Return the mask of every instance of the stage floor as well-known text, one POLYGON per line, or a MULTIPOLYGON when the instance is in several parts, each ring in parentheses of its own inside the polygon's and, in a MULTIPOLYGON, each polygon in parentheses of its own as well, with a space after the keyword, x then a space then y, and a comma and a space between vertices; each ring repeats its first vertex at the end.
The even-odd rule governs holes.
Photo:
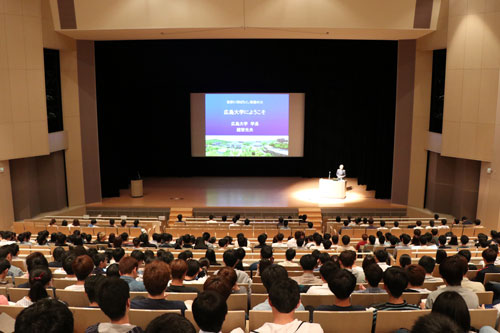
POLYGON ((131 198, 129 189, 120 191, 120 197, 110 198, 104 198, 102 203, 91 204, 87 207, 156 207, 262 207, 334 207, 375 209, 404 208, 406 206, 392 204, 390 200, 375 199, 375 191, 366 191, 366 187, 357 185, 357 179, 347 178, 347 186, 353 188, 347 191, 346 199, 332 199, 322 198, 319 194, 319 178, 265 177, 193 177, 191 178, 144 178, 144 196, 140 198, 131 198))

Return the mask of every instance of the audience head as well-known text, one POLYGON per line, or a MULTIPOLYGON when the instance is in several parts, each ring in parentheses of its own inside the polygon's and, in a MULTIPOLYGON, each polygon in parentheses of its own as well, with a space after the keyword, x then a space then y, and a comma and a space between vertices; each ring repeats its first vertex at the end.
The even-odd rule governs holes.
POLYGON ((351 250, 347 250, 342 252, 339 257, 339 261, 343 268, 351 268, 353 265, 356 259, 356 252, 351 250))
POLYGON ((407 254, 402 254, 399 259, 399 263, 402 268, 404 268, 409 265, 411 265, 411 257, 407 254))
POLYGON ((223 260, 226 266, 235 268, 234 267, 237 265, 239 259, 235 250, 229 249, 230 250, 226 250, 223 255, 223 260))
POLYGON ((363 268, 366 280, 371 287, 378 287, 379 284, 383 277, 383 271, 380 266, 375 263, 372 263, 363 268))
POLYGON ((44 266, 38 266, 34 268, 29 272, 29 281, 30 289, 28 295, 31 301, 35 303, 40 300, 48 297, 46 289, 50 284, 52 280, 52 274, 49 268, 44 266))
POLYGON ((436 313, 432 313, 427 315, 419 317, 414 324, 411 330, 411 333, 440 333, 444 332, 451 333, 464 333, 460 327, 458 326, 456 322, 452 320, 447 316, 440 314, 436 313))
POLYGON ((447 252, 445 250, 439 249, 436 252, 436 264, 441 264, 443 260, 447 257, 447 252))
POLYGON ((337 262, 329 261, 322 265, 320 269, 320 273, 322 277, 325 281, 329 281, 340 268, 340 267, 337 262))
POLYGON ((287 314, 293 312, 299 306, 300 302, 300 294, 299 287, 296 281, 289 278, 284 278, 273 283, 269 291, 269 303, 273 309, 280 313, 285 313, 287 314))
POLYGON ((317 260, 316 259, 313 255, 309 254, 305 254, 307 255, 303 255, 300 260, 300 264, 303 270, 306 271, 313 271, 317 264, 317 260))
POLYGON ((226 299, 222 297, 219 293, 212 291, 204 291, 198 295, 198 297, 193 301, 192 308, 193 316, 200 329, 207 332, 220 332, 228 310, 226 299))
POLYGON ((354 290, 356 286, 356 277, 350 272, 345 269, 339 269, 328 282, 329 289, 331 290, 338 299, 343 300, 348 298, 354 290))
POLYGON ((100 286, 101 283, 106 280, 106 279, 107 278, 100 274, 96 275, 89 276, 86 280, 85 279, 84 288, 85 292, 89 300, 89 303, 97 303, 97 291, 100 286))
POLYGON ((422 266, 413 264, 412 265, 406 266, 405 269, 407 273, 409 284, 415 287, 419 287, 422 286, 425 280, 426 271, 425 270, 422 266))
POLYGON ((376 264, 376 261, 374 256, 372 255, 366 255, 364 259, 363 258, 362 267, 364 270, 367 267, 372 264, 376 264))
POLYGON ((172 280, 184 280, 188 267, 187 262, 181 259, 176 259, 175 261, 174 259, 170 265, 171 271, 171 276, 172 280))
POLYGON ((122 258, 119 262, 119 271, 120 275, 131 275, 135 277, 137 274, 138 266, 138 262, 135 258, 128 256, 122 258))
POLYGON ((196 277, 200 271, 201 267, 198 261, 196 260, 190 260, 186 262, 188 267, 186 274, 186 276, 192 278, 196 278, 196 277))
POLYGON ((433 258, 429 256, 424 256, 422 257, 421 257, 418 263, 418 265, 422 266, 425 270, 427 274, 432 274, 436 263, 434 259, 435 258, 433 258))
POLYGON ((148 333, 162 333, 166 332, 171 333, 196 333, 196 329, 191 322, 181 315, 173 313, 168 313, 157 317, 149 323, 145 332, 148 333))
POLYGON ((35 303, 21 311, 17 317, 15 323, 15 332, 20 333, 29 333, 33 332, 42 333, 73 332, 74 328, 74 321, 72 313, 65 304, 57 300, 47 298, 35 303))
POLYGON ((489 247, 482 252, 482 256, 484 260, 485 264, 494 264, 496 260, 497 256, 497 251, 490 247, 489 247))
POLYGON ((467 264, 465 260, 464 260, 462 256, 454 255, 443 260, 443 262, 439 266, 439 272, 442 277, 448 285, 453 286, 460 286, 463 278, 464 273, 466 272, 466 268, 467 264))
POLYGON ((349 245, 350 241, 350 237, 348 235, 344 235, 343 237, 342 235, 342 242, 344 245, 345 246, 349 245))
POLYGON ((283 280, 288 278, 288 274, 286 270, 283 266, 275 264, 272 264, 264 270, 261 274, 261 279, 264 286, 268 292, 268 294, 271 287, 271 285, 277 281, 283 280))
POLYGON ((273 250, 271 246, 266 245, 262 247, 260 251, 260 255, 262 259, 271 259, 273 255, 273 250))
POLYGON ((456 292, 452 291, 448 291, 440 294, 435 300, 433 304, 432 311, 433 314, 436 313, 446 316, 452 320, 461 328, 462 328, 464 333, 468 333, 471 327, 470 320, 471 322, 469 310, 465 301, 461 295, 456 292))
POLYGON ((28 272, 29 272, 35 267, 39 266, 43 266, 48 267, 48 262, 44 255, 42 253, 38 252, 33 252, 26 257, 26 264, 28 272))
POLYGON ((223 298, 227 300, 227 299, 230 295, 232 292, 233 287, 230 283, 227 278, 221 275, 210 276, 204 283, 203 288, 204 291, 214 291, 220 294, 223 298))
POLYGON ((385 270, 383 276, 384 284, 384 288, 392 297, 399 298, 407 287, 408 283, 408 279, 406 271, 400 267, 390 267, 385 270))
POLYGON ((463 246, 466 246, 467 245, 469 241, 469 237, 467 235, 463 235, 460 237, 460 241, 463 246))
POLYGON ((288 249, 287 250, 285 253, 285 256, 287 261, 291 261, 295 258, 296 254, 296 250, 292 248, 288 249))
POLYGON ((170 266, 162 260, 156 260, 146 266, 144 271, 143 280, 146 289, 150 295, 154 296, 163 295, 164 292, 170 279, 170 266))
POLYGON ((113 321, 117 321, 121 319, 126 315, 127 309, 130 305, 129 300, 129 286, 127 282, 122 279, 116 278, 108 278, 99 285, 97 296, 97 301, 101 310, 113 321))
POLYGON ((72 265, 72 269, 77 278, 78 281, 84 281, 92 272, 94 268, 94 263, 90 256, 86 255, 81 255, 83 256, 79 256, 73 261, 72 265))
POLYGON ((374 254, 377 261, 377 262, 382 263, 386 263, 388 258, 388 254, 386 250, 385 249, 376 250, 374 254))

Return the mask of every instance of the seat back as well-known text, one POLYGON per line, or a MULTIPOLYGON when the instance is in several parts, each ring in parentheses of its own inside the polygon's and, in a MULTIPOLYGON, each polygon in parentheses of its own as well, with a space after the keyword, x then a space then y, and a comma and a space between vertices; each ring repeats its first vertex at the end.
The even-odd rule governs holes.
POLYGON ((401 328, 405 328, 410 330, 415 322, 419 317, 430 313, 430 310, 411 310, 407 311, 378 311, 377 314, 375 333, 389 333, 401 328))
POLYGON ((227 306, 229 311, 233 311, 240 310, 247 311, 248 309, 248 295, 246 294, 231 294, 227 300, 227 306))
POLYGON ((492 304, 493 300, 494 293, 491 291, 487 291, 485 292, 477 292, 476 295, 478 296, 479 304, 492 304))
POLYGON ((250 304, 250 308, 252 308, 258 304, 262 303, 263 302, 268 298, 268 294, 262 294, 252 293, 251 295, 250 304))
POLYGON ((65 302, 68 306, 77 307, 88 307, 89 305, 89 301, 87 295, 82 291, 75 291, 59 289, 57 290, 56 291, 56 295, 58 299, 65 302))
POLYGON ((428 294, 426 293, 419 293, 413 292, 409 292, 407 293, 403 293, 403 298, 408 304, 412 304, 419 305, 421 301, 422 298, 427 298, 428 294))
POLYGON ((166 299, 169 300, 173 300, 184 301, 189 300, 193 300, 199 295, 196 293, 167 293, 166 299))
POLYGON ((29 278, 27 277, 15 277, 15 285, 18 286, 22 284, 28 283, 29 282, 29 278))
MULTIPOLYGON (((255 330, 261 327, 264 323, 269 322, 273 322, 273 318, 272 311, 257 311, 251 310, 249 313, 249 331, 255 330)), ((301 321, 309 321, 309 311, 295 311, 295 318, 301 321)))
POLYGON ((351 295, 351 301, 352 305, 359 305, 363 306, 368 307, 374 304, 378 304, 387 302, 389 298, 389 297, 387 293, 354 293, 352 294, 351 295))
MULTIPOLYGON (((228 311, 225 320, 221 329, 222 333, 230 332, 234 329, 239 328, 245 329, 246 325, 245 316, 245 311, 228 311)), ((198 333, 199 327, 194 319, 192 311, 185 311, 185 317, 192 323, 198 333)))
POLYGON ((301 294, 301 303, 305 306, 303 307, 310 306, 311 306, 315 308, 320 305, 333 305, 336 299, 334 295, 313 295, 301 294))
POLYGON ((4 313, 15 319, 21 311, 25 309, 25 307, 19 306, 4 305, 0 305, 0 313, 4 313))
POLYGON ((63 289, 67 287, 68 286, 76 284, 77 281, 76 280, 62 279, 53 279, 53 286, 57 289, 63 289))
POLYGON ((313 316, 313 322, 320 324, 323 330, 330 333, 357 332, 371 332, 373 320, 373 312, 371 311, 314 311, 313 316))
POLYGON ((167 313, 172 313, 181 314, 181 310, 147 310, 131 309, 129 313, 130 324, 135 325, 141 327, 145 331, 149 323, 157 317, 167 313))
POLYGON ((89 308, 69 307, 70 311, 73 313, 74 321, 74 333, 84 333, 88 327, 98 323, 106 322, 110 322, 110 320, 100 309, 96 308, 89 308))
POLYGON ((500 282, 500 273, 486 273, 485 276, 484 280, 484 284, 485 286, 487 282, 491 281, 500 282))
POLYGON ((469 311, 471 319, 471 326, 475 328, 479 329, 484 326, 488 326, 495 327, 497 318, 497 313, 498 313, 496 309, 470 309, 469 311))
POLYGON ((267 290, 262 283, 254 283, 256 284, 252 284, 251 289, 252 287, 252 293, 265 294, 263 293, 267 294, 267 290))
MULTIPOLYGON (((9 296, 11 302, 16 302, 28 295, 30 289, 28 288, 9 288, 8 291, 9 296)), ((50 288, 47 288, 47 292, 49 296, 50 297, 55 298, 54 289, 50 288)))

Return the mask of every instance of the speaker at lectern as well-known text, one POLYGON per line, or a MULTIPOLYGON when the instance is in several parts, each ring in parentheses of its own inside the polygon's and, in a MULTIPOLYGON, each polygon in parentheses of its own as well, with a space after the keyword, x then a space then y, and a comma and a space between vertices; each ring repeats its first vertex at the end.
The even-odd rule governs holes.
POLYGON ((340 165, 336 173, 337 178, 330 178, 331 172, 329 172, 329 178, 321 178, 319 181, 319 191, 321 196, 326 198, 335 199, 346 199, 346 186, 347 182, 344 180, 346 176, 346 172, 343 165, 340 165))

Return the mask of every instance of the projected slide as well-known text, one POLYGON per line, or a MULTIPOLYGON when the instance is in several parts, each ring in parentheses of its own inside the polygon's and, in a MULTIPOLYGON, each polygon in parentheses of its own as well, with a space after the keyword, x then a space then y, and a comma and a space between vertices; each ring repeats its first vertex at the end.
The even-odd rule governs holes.
POLYGON ((287 157, 289 152, 289 94, 205 94, 205 156, 259 157, 287 157))

